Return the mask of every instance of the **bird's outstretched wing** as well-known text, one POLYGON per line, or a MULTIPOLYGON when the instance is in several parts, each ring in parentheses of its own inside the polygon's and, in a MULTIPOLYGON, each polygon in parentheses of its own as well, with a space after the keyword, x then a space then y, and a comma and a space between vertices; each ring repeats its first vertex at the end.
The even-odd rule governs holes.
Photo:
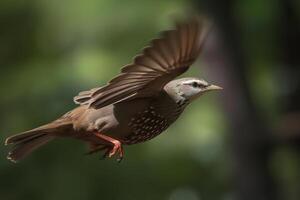
POLYGON ((105 86, 81 92, 76 96, 74 98, 75 103, 82 105, 89 105, 89 106, 97 109, 108 105, 135 98, 154 96, 170 81, 181 74, 185 72, 198 56, 208 31, 207 22, 203 19, 194 18, 184 23, 178 23, 175 29, 163 32, 161 38, 153 39, 150 43, 150 45, 143 49, 141 54, 137 55, 133 60, 133 63, 127 65, 122 68, 120 74, 108 82, 105 86))

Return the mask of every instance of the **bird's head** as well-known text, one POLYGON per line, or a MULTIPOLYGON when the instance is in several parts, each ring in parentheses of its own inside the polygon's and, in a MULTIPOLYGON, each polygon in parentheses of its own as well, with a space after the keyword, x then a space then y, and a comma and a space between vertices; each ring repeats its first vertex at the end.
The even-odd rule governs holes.
POLYGON ((203 79, 193 78, 180 78, 182 79, 177 79, 170 82, 165 86, 165 90, 170 94, 172 93, 173 97, 175 93, 175 95, 177 99, 175 100, 184 99, 189 101, 189 102, 195 99, 205 93, 209 91, 217 90, 221 90, 222 88, 218 86, 210 84, 204 80, 203 79))

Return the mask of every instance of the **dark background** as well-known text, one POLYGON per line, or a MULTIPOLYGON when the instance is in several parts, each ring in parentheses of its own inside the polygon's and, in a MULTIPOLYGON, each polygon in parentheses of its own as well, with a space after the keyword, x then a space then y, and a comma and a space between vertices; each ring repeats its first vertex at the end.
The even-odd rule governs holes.
POLYGON ((113 160, 99 160, 100 155, 84 156, 87 147, 78 141, 61 139, 50 143, 18 164, 13 164, 5 159, 8 148, 0 145, 0 199, 7 200, 23 199, 40 200, 124 199, 205 200, 249 200, 298 200, 300 196, 300 70, 299 48, 300 44, 300 2, 295 0, 249 0, 233 1, 211 0, 207 1, 159 0, 144 1, 90 0, 81 1, 61 0, 39 0, 34 1, 12 0, 1 0, 0 5, 0 122, 0 140, 3 144, 6 137, 12 134, 33 128, 52 120, 75 107, 71 100, 79 91, 102 85, 117 73, 122 65, 129 63, 134 55, 161 31, 172 27, 175 17, 180 18, 196 12, 206 15, 215 25, 205 44, 204 50, 197 62, 185 76, 198 76, 225 88, 222 92, 207 94, 189 106, 181 118, 162 135, 146 143, 125 147, 125 158, 120 165, 113 160))

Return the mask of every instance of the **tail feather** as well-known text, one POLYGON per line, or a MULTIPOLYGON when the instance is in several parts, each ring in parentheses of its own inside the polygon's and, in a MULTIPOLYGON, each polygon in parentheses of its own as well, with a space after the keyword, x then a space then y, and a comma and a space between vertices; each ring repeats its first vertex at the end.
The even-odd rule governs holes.
POLYGON ((59 136, 67 135, 73 131, 73 118, 80 114, 84 107, 79 107, 71 111, 54 121, 44 125, 28 131, 8 137, 5 141, 5 145, 13 145, 12 150, 8 154, 7 159, 11 160, 12 162, 16 162, 22 159, 35 150, 43 145, 44 145, 53 139, 59 136))
POLYGON ((14 147, 8 154, 7 159, 13 162, 16 162, 22 159, 28 155, 33 151, 43 145, 54 139, 55 136, 45 133, 41 132, 37 133, 33 133, 31 136, 29 132, 23 134, 27 135, 21 138, 18 136, 22 136, 22 134, 16 135, 16 138, 13 136, 7 139, 10 143, 10 145, 13 140, 14 147))
POLYGON ((5 141, 5 145, 13 145, 13 146, 12 150, 8 153, 7 159, 8 159, 13 162, 16 162, 22 159, 28 155, 33 151, 43 145, 47 143, 56 137, 56 135, 60 128, 64 127, 63 125, 52 123, 45 125, 25 132, 8 137, 5 141))
POLYGON ((38 136, 42 133, 48 133, 52 132, 52 128, 49 128, 45 125, 31 130, 20 133, 7 138, 5 141, 5 145, 14 144, 21 142, 24 140, 27 140, 34 137, 38 136))

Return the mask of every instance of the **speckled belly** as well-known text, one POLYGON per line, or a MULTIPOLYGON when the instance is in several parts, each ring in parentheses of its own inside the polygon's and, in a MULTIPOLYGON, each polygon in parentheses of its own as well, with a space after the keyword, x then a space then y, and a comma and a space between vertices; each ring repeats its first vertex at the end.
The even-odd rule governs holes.
POLYGON ((143 142, 151 139, 158 135, 162 132, 167 129, 170 124, 166 118, 157 112, 153 106, 149 106, 146 110, 139 113, 132 118, 131 119, 128 125, 131 129, 132 133, 123 139, 124 144, 134 144, 143 142))

